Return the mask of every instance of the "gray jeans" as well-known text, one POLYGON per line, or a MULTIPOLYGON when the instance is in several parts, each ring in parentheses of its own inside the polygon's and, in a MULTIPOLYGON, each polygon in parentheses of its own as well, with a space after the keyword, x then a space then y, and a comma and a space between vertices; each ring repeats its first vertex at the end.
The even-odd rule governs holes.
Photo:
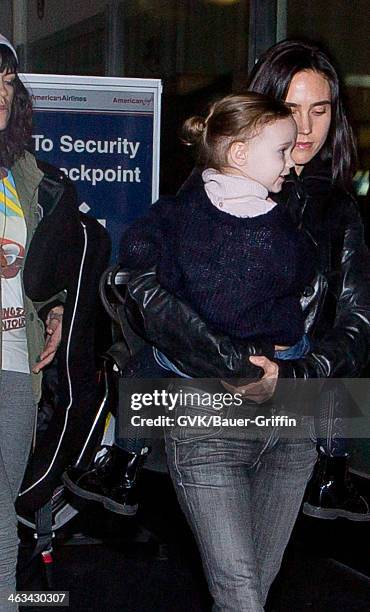
MULTIPOLYGON (((214 600, 214 612, 262 612, 271 585, 280 567, 282 558, 299 511, 304 492, 317 456, 315 442, 310 436, 311 422, 303 426, 306 431, 298 438, 284 438, 282 429, 272 426, 247 430, 216 427, 182 427, 176 425, 166 430, 166 446, 170 472, 181 507, 197 540, 210 591, 214 600)), ((202 407, 181 407, 181 415, 210 416, 214 410, 202 407)), ((229 418, 245 415, 246 409, 231 407, 220 412, 229 418)), ((175 417, 180 413, 178 408, 175 417)))
POLYGON ((9 603, 7 599, 9 593, 15 591, 15 578, 18 549, 17 520, 14 504, 22 481, 32 441, 32 435, 35 418, 36 410, 31 387, 31 376, 27 374, 0 370, 0 377, 0 612, 17 609, 17 605, 9 603))

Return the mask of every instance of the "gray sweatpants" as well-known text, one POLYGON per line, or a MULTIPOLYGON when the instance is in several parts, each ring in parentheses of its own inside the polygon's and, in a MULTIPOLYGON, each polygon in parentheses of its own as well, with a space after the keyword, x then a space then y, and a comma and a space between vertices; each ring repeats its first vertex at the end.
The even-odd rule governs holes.
POLYGON ((15 578, 18 548, 17 521, 14 505, 23 477, 31 445, 36 410, 31 385, 31 375, 1 370, 0 375, 0 612, 16 611, 17 606, 8 602, 8 594, 15 591, 15 578))

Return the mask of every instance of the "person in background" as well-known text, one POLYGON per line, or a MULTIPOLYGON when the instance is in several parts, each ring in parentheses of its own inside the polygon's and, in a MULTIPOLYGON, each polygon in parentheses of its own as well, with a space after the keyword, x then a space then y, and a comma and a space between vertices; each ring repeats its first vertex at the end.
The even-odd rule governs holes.
POLYGON ((15 50, 6 38, 0 36, 0 164, 1 168, 0 209, 1 332, 0 425, 0 610, 15 609, 14 601, 8 600, 8 594, 14 592, 17 554, 17 515, 32 518, 39 509, 50 501, 66 466, 75 460, 85 442, 95 415, 101 391, 97 382, 97 368, 95 344, 95 326, 99 302, 98 288, 101 275, 108 264, 110 252, 110 239, 108 233, 97 220, 79 211, 77 192, 62 171, 34 157, 27 149, 31 135, 32 106, 30 96, 17 75, 18 62, 15 50), (41 393, 41 375, 43 368, 53 360, 58 349, 56 407, 44 434, 36 437, 37 406, 41 393), (35 435, 30 456, 32 431, 35 435))
POLYGON ((0 35, 0 244, 1 314, 0 353, 1 359, 0 382, 0 608, 2 612, 15 609, 17 605, 8 598, 16 589, 15 576, 18 546, 17 529, 17 519, 14 505, 22 480, 30 450, 36 415, 36 409, 41 391, 41 370, 52 361, 61 339, 63 310, 60 295, 47 304, 34 304, 25 294, 23 283, 23 269, 31 239, 39 221, 41 212, 38 206, 38 189, 44 177, 34 158, 25 148, 31 136, 31 119, 32 109, 29 95, 17 74, 18 62, 16 51, 12 45, 4 36, 0 35), (46 324, 46 343, 44 333, 44 325, 40 318, 42 310, 46 324))

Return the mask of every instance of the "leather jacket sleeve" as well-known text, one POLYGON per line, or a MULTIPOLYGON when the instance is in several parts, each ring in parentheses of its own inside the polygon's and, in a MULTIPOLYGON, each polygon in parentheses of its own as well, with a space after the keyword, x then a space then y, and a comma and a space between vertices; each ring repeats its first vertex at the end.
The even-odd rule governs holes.
POLYGON ((280 376, 284 378, 304 378, 355 377, 360 375, 362 369, 367 365, 369 358, 370 334, 370 253, 364 241, 364 228, 355 202, 351 198, 341 199, 331 216, 340 220, 342 237, 339 241, 334 230, 331 237, 334 244, 340 241, 341 247, 338 268, 333 267, 328 274, 330 288, 330 275, 339 279, 334 282, 336 307, 334 324, 323 336, 315 342, 313 352, 304 358, 296 361, 279 362, 280 368, 280 376))
POLYGON ((180 370, 193 377, 232 377, 257 378, 263 371, 249 362, 249 355, 260 355, 273 356, 273 345, 266 342, 250 343, 233 339, 226 335, 210 329, 192 308, 162 288, 157 281, 155 267, 143 272, 138 272, 134 274, 128 285, 126 304, 126 311, 128 320, 137 333, 166 354, 180 370))
MULTIPOLYGON (((256 375, 250 370, 249 355, 263 355, 273 359, 273 347, 266 343, 238 341, 208 328, 194 310, 167 292, 158 284, 154 268, 147 271, 135 274, 128 286, 127 312, 130 321, 147 341, 161 349, 175 364, 179 369, 194 377, 248 377, 256 375)), ((316 339, 313 352, 304 358, 293 361, 279 361, 279 377, 284 378, 306 378, 351 377, 358 376, 368 360, 370 332, 370 259, 368 250, 364 242, 362 221, 353 201, 349 198, 339 203, 342 208, 339 215, 334 210, 331 217, 339 219, 339 238, 332 236, 332 241, 341 243, 338 264, 326 274, 334 278, 336 309, 334 325, 325 332, 321 338, 316 339)))

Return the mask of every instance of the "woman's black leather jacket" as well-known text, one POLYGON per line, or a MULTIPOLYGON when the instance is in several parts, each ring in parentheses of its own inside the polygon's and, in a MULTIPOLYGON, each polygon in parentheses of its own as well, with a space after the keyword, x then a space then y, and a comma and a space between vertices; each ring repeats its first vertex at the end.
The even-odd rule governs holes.
MULTIPOLYGON (((304 358, 294 361, 278 361, 280 378, 293 378, 357 377, 367 363, 369 352, 370 324, 370 255, 364 242, 363 227, 356 202, 350 194, 331 184, 330 163, 314 160, 304 168, 299 178, 293 171, 286 181, 282 192, 273 196, 279 205, 287 206, 298 227, 308 234, 315 247, 316 257, 316 275, 310 286, 306 287, 300 301, 305 314, 306 330, 313 342, 313 351, 304 358)), ((256 342, 250 343, 231 338, 207 327, 194 310, 164 290, 157 282, 155 268, 135 274, 128 285, 127 314, 130 321, 150 343, 158 347, 183 371, 194 377, 250 377, 249 355, 273 356, 273 346, 256 342)), ((193 187, 201 178, 199 171, 194 171, 182 189, 193 187)))

